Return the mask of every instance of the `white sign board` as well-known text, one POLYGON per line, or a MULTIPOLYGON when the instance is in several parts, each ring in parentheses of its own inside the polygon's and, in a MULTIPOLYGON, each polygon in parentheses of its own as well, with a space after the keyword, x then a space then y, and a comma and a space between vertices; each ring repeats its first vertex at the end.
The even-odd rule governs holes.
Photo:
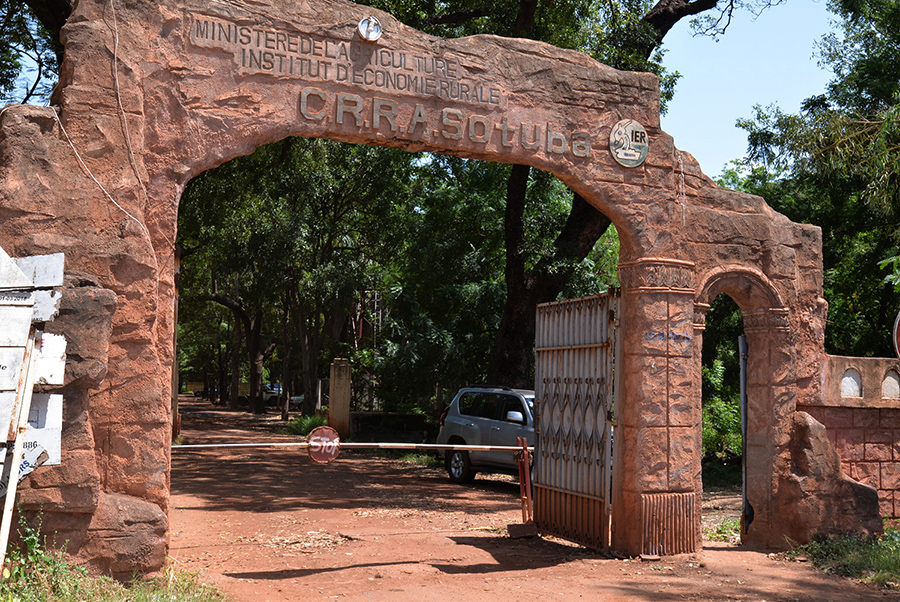
MULTIPOLYGON (((37 467, 45 464, 48 456, 47 452, 38 446, 28 451, 24 452, 18 467, 18 482, 33 471, 37 467)), ((5 497, 9 484, 9 477, 11 470, 9 463, 5 461, 8 450, 4 448, 0 452, 0 462, 3 462, 3 467, 2 476, 0 476, 0 498, 5 497)))
MULTIPOLYGON (((58 252, 57 254, 34 256, 12 259, 27 278, 31 279, 35 288, 42 289, 50 289, 61 286, 64 280, 64 254, 58 252)), ((34 302, 33 321, 42 322, 51 320, 58 311, 61 293, 54 290, 37 290, 34 294, 34 302)))
POLYGON ((25 290, 33 288, 33 283, 22 271, 17 265, 1 247, 0 249, 0 290, 25 290))
POLYGON ((32 320, 33 310, 32 305, 24 305, 20 306, 12 305, 4 305, 0 302, 0 347, 25 346, 32 320))
POLYGON ((13 259, 17 266, 36 288, 49 288, 63 285, 64 275, 64 253, 57 253, 55 254, 23 257, 13 259))
MULTIPOLYGON (((0 424, 7 428, 12 423, 15 406, 16 395, 16 391, 4 391, 0 393, 0 424)), ((3 446, 4 441, 0 446, 3 446)))
POLYGON ((63 396, 56 394, 34 394, 32 398, 26 431, 24 435, 23 448, 26 454, 40 447, 48 453, 48 458, 44 465, 59 465, 61 461, 61 435, 63 411, 63 396))
POLYGON ((43 333, 41 337, 40 348, 36 369, 35 383, 39 384, 52 385, 64 385, 66 354, 66 339, 61 335, 43 333))
POLYGON ((15 391, 17 387, 25 352, 25 346, 20 347, 0 347, 0 391, 15 391))

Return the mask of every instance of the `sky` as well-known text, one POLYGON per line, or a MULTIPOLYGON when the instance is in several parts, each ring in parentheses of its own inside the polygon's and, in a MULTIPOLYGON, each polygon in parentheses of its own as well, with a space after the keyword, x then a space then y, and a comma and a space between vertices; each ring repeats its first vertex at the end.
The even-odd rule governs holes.
POLYGON ((739 13, 718 42, 706 37, 692 37, 688 20, 680 21, 664 39, 664 64, 669 71, 678 71, 682 76, 676 85, 675 96, 662 119, 662 130, 673 136, 676 147, 693 155, 707 175, 716 178, 730 161, 745 156, 747 148, 746 132, 734 126, 737 119, 751 117, 753 106, 775 104, 788 113, 797 113, 804 98, 823 93, 832 73, 818 66, 814 44, 832 28, 825 0, 788 0, 785 4, 769 8, 756 20, 747 12, 739 13))

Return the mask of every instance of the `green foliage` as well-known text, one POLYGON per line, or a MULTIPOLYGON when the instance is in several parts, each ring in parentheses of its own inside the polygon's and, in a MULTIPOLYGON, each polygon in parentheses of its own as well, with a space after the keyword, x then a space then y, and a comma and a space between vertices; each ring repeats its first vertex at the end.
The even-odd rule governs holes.
POLYGON ((445 465, 443 456, 439 453, 413 452, 403 450, 389 449, 375 449, 373 450, 357 450, 357 453, 383 458, 389 458, 423 467, 443 469, 445 465))
MULTIPOLYGON (((412 411, 435 394, 435 382, 451 389, 467 382, 483 379, 487 370, 493 338, 499 324, 503 300, 503 248, 502 227, 504 211, 503 189, 509 166, 434 155, 426 167, 423 179, 424 189, 417 202, 416 225, 411 231, 406 253, 398 259, 385 282, 384 304, 389 310, 379 347, 375 368, 381 388, 380 396, 385 410, 403 412, 412 411)), ((529 219, 539 223, 540 216, 533 214, 529 219)))
POLYGON ((702 412, 703 418, 702 437, 704 454, 722 456, 727 454, 736 455, 742 454, 740 407, 740 359, 738 355, 737 340, 743 333, 743 322, 740 311, 734 301, 726 295, 720 295, 714 301, 707 313, 706 320, 707 329, 704 333, 702 356, 702 412))
POLYGON ((660 84, 661 113, 665 114, 668 102, 673 98, 676 84, 681 75, 678 71, 670 72, 662 65, 665 52, 660 34, 645 18, 655 3, 645 0, 618 0, 603 3, 594 17, 591 45, 586 51, 600 62, 619 69, 629 71, 649 72, 658 76, 660 84))
POLYGON ((302 436, 306 436, 314 429, 318 427, 327 425, 327 417, 315 414, 311 415, 303 415, 296 418, 286 425, 285 430, 288 434, 302 436))
POLYGON ((833 70, 834 76, 825 94, 807 99, 800 114, 787 114, 776 107, 756 108, 753 118, 739 122, 748 132, 750 163, 741 166, 748 191, 763 195, 772 206, 793 220, 819 225, 823 230, 824 292, 829 305, 826 351, 837 355, 892 356, 891 327, 900 302, 900 293, 893 288, 900 275, 884 276, 883 267, 898 265, 889 258, 899 256, 897 207, 900 202, 900 51, 900 5, 891 0, 833 0, 829 6, 840 19, 841 32, 826 36, 819 47, 822 62, 833 70))
POLYGON ((705 455, 702 464, 702 480, 704 492, 723 491, 733 492, 741 487, 743 480, 743 473, 742 458, 731 455, 727 455, 723 458, 713 455, 705 455))
MULTIPOLYGON (((266 146, 195 178, 183 194, 179 225, 179 242, 188 250, 183 265, 182 291, 187 300, 204 300, 219 291, 261 322, 256 349, 248 349, 253 370, 266 371, 259 356, 275 341, 279 359, 294 357, 293 372, 301 371, 305 397, 312 400, 317 377, 323 376, 344 334, 344 327, 365 291, 378 288, 389 265, 400 252, 415 214, 412 205, 419 182, 417 156, 396 150, 310 139, 291 138, 266 146)), ((185 338, 186 344, 203 344, 216 351, 230 345, 230 329, 219 328, 220 334, 208 344, 203 336, 185 338)), ((209 330, 216 324, 207 311, 192 310, 184 318, 192 320, 190 330, 209 330)))
POLYGON ((703 385, 712 388, 713 392, 710 396, 704 396, 702 408, 703 419, 702 436, 704 453, 723 454, 727 452, 741 455, 741 423, 739 399, 732 396, 722 396, 728 388, 724 380, 725 366, 720 360, 715 360, 712 368, 703 367, 703 385))
POLYGON ((881 585, 888 585, 896 589, 900 583, 900 531, 894 526, 888 526, 882 535, 870 538, 855 536, 842 536, 817 539, 805 545, 796 547, 789 553, 790 557, 806 556, 818 567, 826 572, 881 585))
POLYGON ((433 468, 444 468, 444 458, 433 453, 417 452, 408 452, 403 454, 399 457, 400 461, 422 466, 433 468))
POLYGON ((704 538, 710 541, 740 542, 740 517, 726 517, 713 528, 706 529, 704 538))
POLYGON ((614 225, 610 225, 607 230, 598 240, 590 254, 579 265, 562 291, 561 298, 574 298, 602 293, 619 287, 619 282, 617 276, 617 270, 619 255, 619 245, 618 232, 614 225))
POLYGON ((159 578, 124 585, 106 577, 92 577, 85 569, 70 564, 60 552, 50 551, 43 546, 37 529, 23 523, 21 530, 22 548, 9 551, 0 586, 0 600, 7 602, 82 602, 86 600, 93 602, 155 602, 164 600, 168 602, 225 602, 225 596, 213 587, 201 582, 196 574, 178 573, 168 567, 159 578))
POLYGON ((25 103, 46 101, 58 76, 59 61, 54 48, 54 42, 44 28, 35 18, 31 10, 23 0, 0 0, 0 104, 11 102, 25 103))

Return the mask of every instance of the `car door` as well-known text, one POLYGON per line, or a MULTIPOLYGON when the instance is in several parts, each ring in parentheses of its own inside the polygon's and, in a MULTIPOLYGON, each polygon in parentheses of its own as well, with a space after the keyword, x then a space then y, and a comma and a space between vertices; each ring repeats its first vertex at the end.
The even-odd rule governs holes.
MULTIPOLYGON (((476 392, 465 392, 459 401, 460 435, 468 445, 488 445, 490 440, 491 428, 495 421, 498 400, 496 396, 490 393, 476 392)), ((485 451, 473 451, 469 452, 470 461, 475 465, 490 463, 490 453, 485 451)))
MULTIPOLYGON (((529 414, 524 407, 520 398, 516 395, 504 394, 494 394, 497 398, 497 418, 491 426, 490 437, 490 446, 517 446, 517 437, 527 437, 529 445, 533 445, 533 425, 529 423, 529 414), (522 415, 523 422, 507 420, 508 412, 517 412, 522 415)), ((499 466, 514 468, 518 464, 512 451, 496 451, 490 453, 490 463, 499 466)))

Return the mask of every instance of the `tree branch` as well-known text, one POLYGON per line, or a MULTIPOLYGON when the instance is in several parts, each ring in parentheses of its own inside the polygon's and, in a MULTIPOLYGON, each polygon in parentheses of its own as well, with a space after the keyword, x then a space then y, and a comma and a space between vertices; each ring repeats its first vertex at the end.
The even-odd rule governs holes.
MULTIPOLYGON (((649 58, 655 49, 661 44, 663 39, 676 23, 683 18, 696 15, 714 8, 718 5, 719 0, 660 0, 641 20, 653 28, 655 35, 651 41, 642 45, 643 47, 638 49, 644 58, 649 58)), ((733 11, 734 0, 727 0, 728 7, 733 11)))

